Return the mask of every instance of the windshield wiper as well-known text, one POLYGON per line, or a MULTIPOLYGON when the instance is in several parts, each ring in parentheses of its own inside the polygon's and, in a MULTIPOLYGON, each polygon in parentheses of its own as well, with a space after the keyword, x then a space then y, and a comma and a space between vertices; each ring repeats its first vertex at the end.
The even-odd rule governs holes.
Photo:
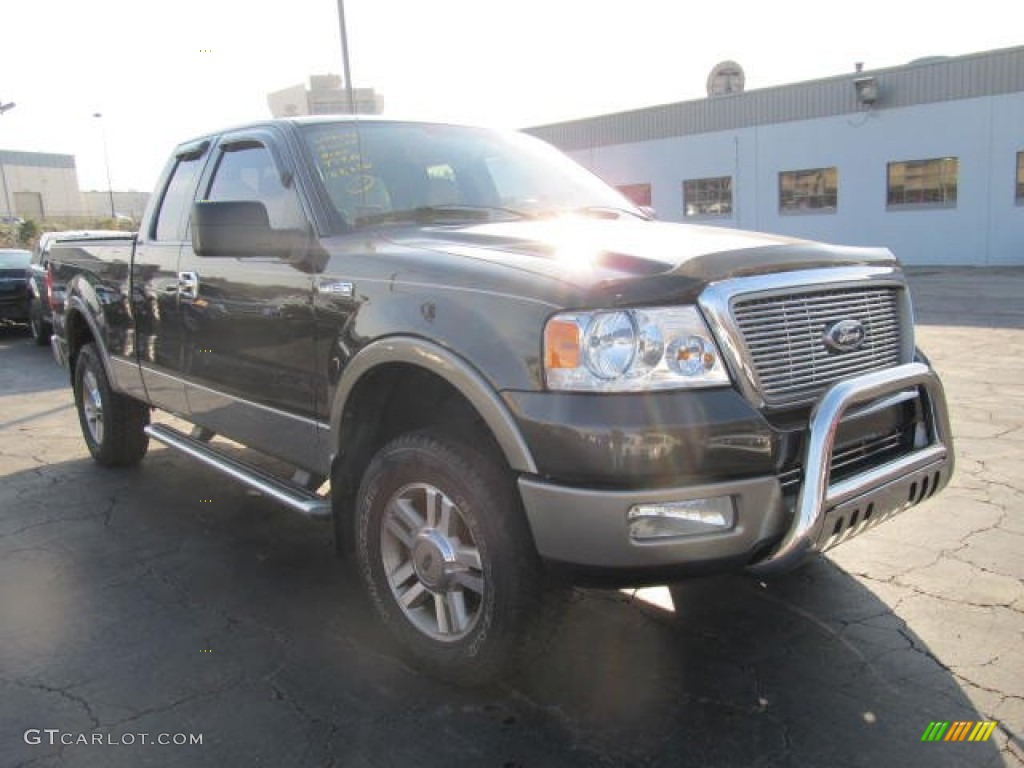
POLYGON ((650 216, 640 210, 600 205, 593 205, 560 211, 559 213, 566 213, 613 219, 621 218, 623 214, 646 220, 651 220, 650 216))
POLYGON ((449 205, 422 206, 415 208, 387 212, 358 217, 355 224, 361 226, 385 223, 412 222, 427 224, 448 220, 470 220, 489 221, 494 219, 496 214, 502 214, 514 218, 531 218, 530 214, 510 208, 453 204, 449 205))

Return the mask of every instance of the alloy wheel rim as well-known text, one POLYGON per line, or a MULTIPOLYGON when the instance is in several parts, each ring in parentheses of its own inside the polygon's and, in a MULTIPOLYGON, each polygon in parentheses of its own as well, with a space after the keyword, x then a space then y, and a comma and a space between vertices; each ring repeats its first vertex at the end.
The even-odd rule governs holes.
POLYGON ((428 483, 414 483, 402 487, 387 501, 381 521, 381 557, 387 579, 397 604, 407 619, 424 635, 443 642, 457 641, 470 633, 478 622, 483 609, 486 584, 478 545, 460 509, 443 491, 428 483))
POLYGON ((87 427, 94 442, 98 444, 102 443, 104 431, 102 397, 95 374, 88 369, 83 376, 83 385, 82 402, 87 427))

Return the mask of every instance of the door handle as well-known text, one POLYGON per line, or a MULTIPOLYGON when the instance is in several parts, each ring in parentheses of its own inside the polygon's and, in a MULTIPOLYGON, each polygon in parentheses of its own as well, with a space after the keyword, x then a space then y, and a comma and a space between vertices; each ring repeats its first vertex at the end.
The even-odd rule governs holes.
POLYGON ((178 293, 181 298, 194 299, 198 298, 199 286, 199 278, 197 273, 193 271, 178 272, 178 293))

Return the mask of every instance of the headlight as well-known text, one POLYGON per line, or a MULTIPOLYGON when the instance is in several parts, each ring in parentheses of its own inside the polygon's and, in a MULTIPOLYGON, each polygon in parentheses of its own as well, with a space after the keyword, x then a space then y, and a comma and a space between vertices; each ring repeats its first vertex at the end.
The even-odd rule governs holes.
POLYGON ((547 385, 554 390, 612 392, 658 390, 726 385, 729 379, 716 346, 706 325, 694 306, 561 313, 548 320, 544 333, 544 360, 547 385))

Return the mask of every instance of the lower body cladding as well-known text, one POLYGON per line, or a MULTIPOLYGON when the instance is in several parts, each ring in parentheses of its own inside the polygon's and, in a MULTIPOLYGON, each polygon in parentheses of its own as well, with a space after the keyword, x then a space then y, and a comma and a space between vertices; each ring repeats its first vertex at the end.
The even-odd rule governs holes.
POLYGON ((519 478, 519 488, 539 553, 548 560, 599 571, 646 572, 705 572, 746 566, 759 575, 788 570, 800 564, 809 553, 824 550, 935 494, 948 483, 953 469, 953 451, 944 391, 936 374, 924 364, 912 363, 842 381, 826 391, 813 409, 804 448, 799 493, 787 503, 777 476, 770 475, 690 486, 639 490, 602 490, 563 486, 528 477, 519 478), (908 451, 837 481, 830 479, 833 443, 843 418, 884 398, 916 389, 923 410, 924 428, 908 451))

